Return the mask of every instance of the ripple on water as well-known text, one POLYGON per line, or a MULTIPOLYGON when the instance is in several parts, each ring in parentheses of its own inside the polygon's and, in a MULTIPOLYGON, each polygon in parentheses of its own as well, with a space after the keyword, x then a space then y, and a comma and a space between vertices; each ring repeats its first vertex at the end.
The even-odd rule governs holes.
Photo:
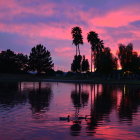
MULTIPOLYGON (((139 129, 140 131, 140 102, 137 101, 140 100, 140 91, 139 87, 127 87, 126 93, 124 95, 124 87, 115 85, 99 85, 101 86, 94 85, 95 90, 91 90, 93 85, 82 85, 81 91, 87 92, 86 96, 82 96, 78 91, 79 85, 72 84, 42 83, 41 82, 42 86, 39 90, 39 83, 26 83, 22 84, 21 82, 21 89, 19 94, 15 88, 10 95, 0 97, 0 140, 25 140, 30 139, 34 140, 57 139, 77 139, 81 140, 104 139, 108 140, 121 139, 123 138, 128 139, 140 139, 139 129), (92 115, 87 119, 81 119, 80 121, 76 121, 76 116, 81 116, 82 117, 86 115, 92 115), (60 121, 58 117, 67 117, 69 114, 71 118, 70 121, 60 121), (137 95, 134 93, 132 98, 129 91, 137 93, 137 95), (94 91, 96 92, 94 95, 94 91)), ((1 95, 1 89, 0 92, 1 95)))

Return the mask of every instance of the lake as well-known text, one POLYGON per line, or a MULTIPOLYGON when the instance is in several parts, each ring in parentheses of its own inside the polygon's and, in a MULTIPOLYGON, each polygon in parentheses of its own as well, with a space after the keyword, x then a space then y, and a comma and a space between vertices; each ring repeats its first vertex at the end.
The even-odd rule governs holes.
POLYGON ((100 140, 119 140, 124 139, 128 140, 131 139, 136 140, 140 139, 140 85, 121 85, 83 84, 61 83, 37 82, 20 82, 18 83, 1 83, 0 86, 0 140, 65 140, 65 139, 70 140, 91 140, 95 139, 100 140))

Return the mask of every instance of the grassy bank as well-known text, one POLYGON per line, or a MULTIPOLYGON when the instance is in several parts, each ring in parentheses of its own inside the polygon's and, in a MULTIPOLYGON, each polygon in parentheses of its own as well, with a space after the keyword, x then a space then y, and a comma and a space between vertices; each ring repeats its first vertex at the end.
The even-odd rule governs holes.
POLYGON ((90 77, 86 78, 82 77, 61 77, 63 76, 51 77, 42 76, 27 74, 0 74, 0 82, 25 82, 23 81, 30 82, 57 82, 74 83, 85 83, 102 84, 140 84, 140 80, 132 79, 133 80, 129 79, 114 79, 104 78, 90 77))

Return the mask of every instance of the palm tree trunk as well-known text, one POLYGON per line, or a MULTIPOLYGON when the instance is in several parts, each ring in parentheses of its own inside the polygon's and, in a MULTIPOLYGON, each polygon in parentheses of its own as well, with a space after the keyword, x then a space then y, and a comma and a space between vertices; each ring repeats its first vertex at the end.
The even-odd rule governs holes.
POLYGON ((94 69, 94 73, 95 71, 95 62, 96 52, 93 52, 93 59, 94 69))
POLYGON ((80 49, 78 44, 78 48, 79 54, 80 56, 80 49))
POLYGON ((77 45, 76 47, 76 57, 77 55, 77 45))
POLYGON ((92 47, 91 49, 91 73, 92 71, 92 47))

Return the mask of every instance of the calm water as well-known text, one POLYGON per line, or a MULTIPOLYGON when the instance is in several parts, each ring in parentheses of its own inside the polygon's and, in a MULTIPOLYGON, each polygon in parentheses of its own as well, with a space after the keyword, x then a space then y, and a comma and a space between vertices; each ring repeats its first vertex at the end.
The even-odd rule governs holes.
POLYGON ((53 83, 21 82, 23 83, 11 83, 7 84, 1 83, 0 86, 0 140, 56 140, 60 139, 65 140, 65 139, 70 140, 85 140, 83 139, 91 140, 96 139, 100 140, 129 139, 136 140, 140 139, 140 86, 133 86, 123 85, 119 86, 115 85, 101 85, 79 84, 75 84, 53 83), (60 120, 60 117, 66 117, 70 114, 70 120, 60 120), (87 115, 86 120, 84 117, 87 115))

